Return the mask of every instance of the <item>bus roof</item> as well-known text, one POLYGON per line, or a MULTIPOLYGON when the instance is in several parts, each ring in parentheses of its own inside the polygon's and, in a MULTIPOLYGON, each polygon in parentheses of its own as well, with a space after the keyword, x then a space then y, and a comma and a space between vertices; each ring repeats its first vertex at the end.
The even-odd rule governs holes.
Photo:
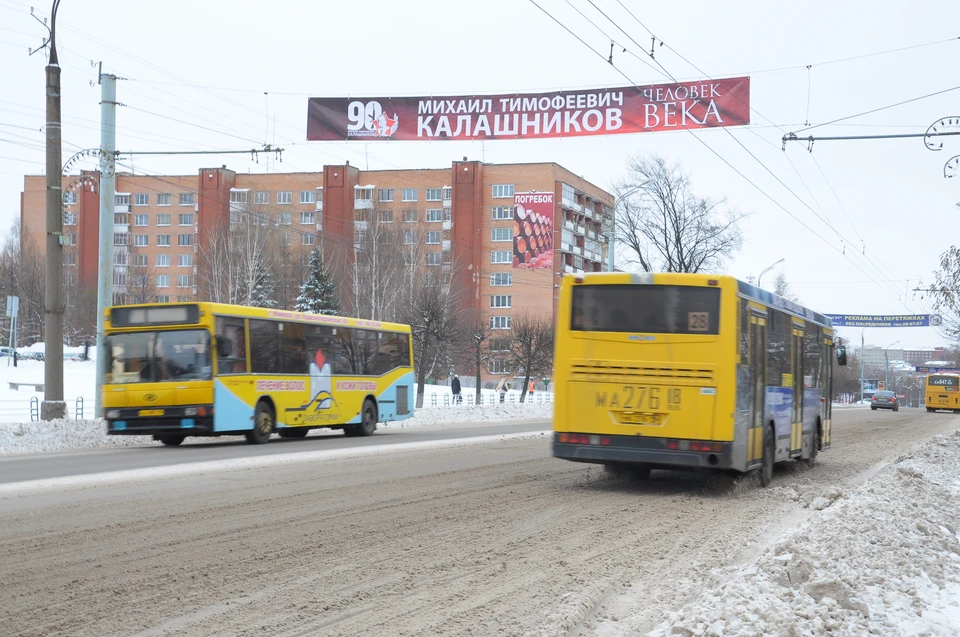
MULTIPOLYGON (((196 307, 201 312, 215 315, 258 319, 287 320, 335 327, 340 326, 363 328, 409 333, 411 329, 409 325, 348 317, 307 313, 277 309, 205 302, 187 303, 140 304, 110 306, 107 310, 108 321, 113 315, 113 310, 120 308, 159 308, 196 307)), ((165 323, 149 323, 153 327, 161 326, 165 323)), ((131 325, 123 327, 133 328, 138 326, 131 325)), ((172 322, 169 325, 185 324, 172 322)))

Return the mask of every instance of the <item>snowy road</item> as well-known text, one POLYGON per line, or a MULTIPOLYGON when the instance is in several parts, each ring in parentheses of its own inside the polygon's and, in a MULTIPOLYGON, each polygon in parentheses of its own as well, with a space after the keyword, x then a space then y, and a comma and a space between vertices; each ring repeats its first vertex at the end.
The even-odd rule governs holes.
POLYGON ((0 635, 640 635, 701 591, 711 568, 748 561, 810 514, 804 504, 833 488, 857 484, 910 448, 960 424, 955 416, 904 410, 897 413, 835 410, 834 446, 811 471, 788 463, 776 472, 774 488, 759 490, 752 479, 734 481, 673 472, 655 472, 647 484, 608 479, 599 468, 551 459, 547 439, 512 439, 480 445, 404 451, 116 484, 96 489, 51 490, 0 499, 0 635))

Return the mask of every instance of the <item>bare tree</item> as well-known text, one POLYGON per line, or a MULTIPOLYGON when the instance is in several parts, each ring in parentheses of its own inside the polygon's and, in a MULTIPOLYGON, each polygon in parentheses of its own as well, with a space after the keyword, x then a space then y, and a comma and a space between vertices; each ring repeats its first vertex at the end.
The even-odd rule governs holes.
POLYGON ((799 298, 793 291, 783 272, 780 272, 777 276, 775 283, 775 293, 784 298, 795 303, 800 303, 799 298))
POLYGON ((693 193, 689 176, 678 166, 670 165, 660 156, 631 158, 628 177, 616 189, 622 205, 617 215, 614 238, 629 254, 627 262, 647 272, 689 272, 718 271, 727 259, 738 251, 742 245, 740 221, 746 216, 727 208, 726 201, 700 197, 693 193))
POLYGON ((273 268, 278 259, 276 249, 276 229, 265 212, 238 207, 231 211, 231 223, 222 222, 212 229, 205 246, 201 246, 199 269, 201 293, 207 301, 247 305, 265 305, 274 302, 273 268))
POLYGON ((525 400, 531 378, 544 377, 552 372, 553 362, 554 330, 552 321, 540 314, 528 313, 513 317, 511 332, 511 365, 515 374, 524 373, 524 380, 521 390, 521 403, 525 400))
POLYGON ((354 316, 375 320, 392 320, 398 316, 405 294, 406 273, 405 250, 402 233, 392 221, 393 211, 362 210, 357 213, 364 215, 355 222, 355 249, 353 266, 354 316))
POLYGON ((129 303, 149 303, 156 301, 156 290, 155 286, 156 276, 156 269, 148 263, 146 254, 140 254, 132 249, 130 257, 133 262, 129 267, 127 283, 127 299, 129 303), (138 261, 138 257, 144 257, 138 261))
POLYGON ((473 312, 465 311, 460 316, 464 323, 461 333, 461 344, 457 352, 462 355, 461 360, 471 363, 475 379, 476 403, 479 404, 481 399, 481 376, 484 365, 489 358, 489 350, 490 332, 489 325, 473 312))
POLYGON ((953 244, 948 250, 941 254, 940 261, 940 267, 935 273, 935 282, 928 287, 928 294, 933 300, 935 309, 939 311, 943 320, 941 329, 952 338, 956 339, 960 338, 960 250, 953 244))

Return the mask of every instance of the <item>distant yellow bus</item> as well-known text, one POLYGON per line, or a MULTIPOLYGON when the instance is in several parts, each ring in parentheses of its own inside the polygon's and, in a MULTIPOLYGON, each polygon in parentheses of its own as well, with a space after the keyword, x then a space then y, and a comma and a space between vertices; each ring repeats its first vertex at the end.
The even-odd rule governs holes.
POLYGON ((357 319, 223 304, 199 303, 119 306, 109 308, 105 328, 106 360, 102 402, 109 435, 148 435, 168 446, 180 445, 187 436, 244 435, 251 444, 265 443, 274 432, 285 438, 303 438, 311 428, 324 427, 342 429, 348 437, 373 435, 378 423, 409 418, 414 414, 413 352, 410 326, 357 319))
MULTIPOLYGON (((745 472, 759 469, 764 487, 772 480, 774 463, 790 459, 813 461, 820 450, 830 447, 833 343, 834 332, 827 317, 727 275, 588 273, 562 278, 555 343, 554 457, 575 461, 604 464, 608 470, 647 477, 651 469, 691 468, 745 472)), ((845 350, 836 350, 840 364, 846 364, 845 350)))
POLYGON ((932 412, 936 410, 945 410, 960 411, 960 374, 929 374, 926 379, 925 405, 928 412, 932 412))

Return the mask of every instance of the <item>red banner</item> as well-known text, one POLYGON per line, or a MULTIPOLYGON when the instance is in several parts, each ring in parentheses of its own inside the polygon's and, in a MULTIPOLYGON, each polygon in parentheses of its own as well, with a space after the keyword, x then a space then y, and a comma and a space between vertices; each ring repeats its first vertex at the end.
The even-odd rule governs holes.
POLYGON ((514 216, 514 246, 513 267, 537 269, 542 268, 553 268, 553 237, 554 193, 515 193, 514 216))
POLYGON ((308 105, 307 139, 320 141, 347 140, 426 140, 527 139, 615 134, 746 125, 750 122, 749 97, 750 77, 597 90, 487 96, 370 98, 310 98, 308 105))

